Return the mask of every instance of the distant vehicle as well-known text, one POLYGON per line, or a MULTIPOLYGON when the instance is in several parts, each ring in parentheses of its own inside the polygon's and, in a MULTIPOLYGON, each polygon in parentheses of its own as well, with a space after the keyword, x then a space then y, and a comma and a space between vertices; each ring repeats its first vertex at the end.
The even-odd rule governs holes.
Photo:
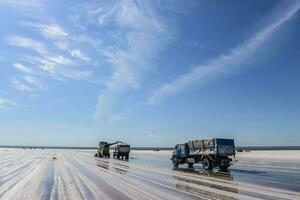
POLYGON ((96 154, 95 153, 95 157, 103 158, 102 157, 110 158, 110 152, 109 150, 110 146, 114 145, 118 143, 120 143, 120 141, 114 142, 115 143, 110 143, 102 141, 100 141, 99 144, 98 150, 96 154))
POLYGON ((212 139, 208 139, 189 141, 188 143, 178 144, 176 145, 171 158, 174 167, 178 167, 179 164, 183 164, 187 163, 189 167, 193 167, 193 164, 201 162, 205 170, 211 170, 216 167, 222 170, 226 170, 231 164, 232 159, 228 156, 235 156, 235 145, 233 139, 225 139, 216 138, 212 139))
POLYGON ((121 158, 127 160, 129 159, 130 147, 131 146, 125 143, 120 143, 122 144, 119 144, 114 147, 113 158, 117 158, 117 159, 121 158))

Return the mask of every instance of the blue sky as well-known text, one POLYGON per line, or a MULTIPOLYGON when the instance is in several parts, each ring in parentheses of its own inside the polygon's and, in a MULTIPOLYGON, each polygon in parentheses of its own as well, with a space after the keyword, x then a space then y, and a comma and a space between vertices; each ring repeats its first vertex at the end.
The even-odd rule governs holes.
POLYGON ((192 139, 218 137, 234 138, 237 145, 299 145, 300 135, 300 44, 300 1, 225 1, 198 0, 184 1, 174 0, 162 1, 158 0, 129 1, 45 0, 1 0, 0 5, 0 132, 1 144, 38 145, 95 146, 99 140, 123 140, 135 146, 169 146, 192 139))

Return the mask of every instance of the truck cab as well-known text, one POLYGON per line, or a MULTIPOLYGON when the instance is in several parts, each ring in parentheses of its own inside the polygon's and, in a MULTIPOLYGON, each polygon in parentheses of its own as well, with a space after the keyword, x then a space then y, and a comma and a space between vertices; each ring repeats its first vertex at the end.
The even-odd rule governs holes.
POLYGON ((189 150, 188 143, 182 143, 184 144, 179 144, 175 145, 175 149, 173 151, 173 155, 175 155, 180 158, 184 158, 189 156, 189 150))
POLYGON ((99 144, 98 150, 97 154, 99 158, 104 157, 105 157, 109 158, 110 156, 109 147, 108 142, 100 141, 99 144))
POLYGON ((179 144, 175 145, 175 147, 172 154, 172 160, 174 167, 178 167, 179 163, 180 164, 188 163, 189 167, 192 167, 194 162, 195 161, 191 158, 189 158, 189 156, 190 152, 188 143, 182 143, 184 144, 179 144))

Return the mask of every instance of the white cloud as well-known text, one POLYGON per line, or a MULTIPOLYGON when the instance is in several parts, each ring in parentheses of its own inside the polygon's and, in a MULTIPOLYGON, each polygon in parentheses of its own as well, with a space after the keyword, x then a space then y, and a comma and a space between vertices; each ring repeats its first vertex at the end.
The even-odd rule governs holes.
POLYGON ((24 48, 31 49, 37 52, 37 53, 42 54, 46 52, 43 43, 40 42, 36 40, 30 38, 19 36, 13 36, 6 38, 7 43, 12 46, 15 46, 24 48))
POLYGON ((62 50, 67 50, 69 46, 69 43, 66 41, 55 41, 54 44, 56 47, 62 50))
MULTIPOLYGON (((62 79, 62 77, 72 78, 71 74, 75 74, 74 79, 77 80, 81 77, 86 77, 87 75, 86 71, 80 72, 79 70, 75 70, 75 73, 73 73, 72 69, 63 69, 67 66, 72 65, 77 65, 73 60, 63 56, 64 55, 56 55, 52 53, 48 52, 48 51, 43 44, 35 40, 29 38, 17 36, 13 36, 6 39, 7 42, 11 45, 35 50, 35 51, 41 55, 37 56, 24 56, 20 58, 25 62, 29 62, 33 65, 40 67, 44 71, 50 73, 51 76, 56 79, 62 79), (67 73, 65 71, 71 71, 67 73), (64 71, 64 73, 61 72, 64 71)), ((12 82, 16 88, 22 91, 32 91, 32 88, 18 79, 14 79, 12 82)), ((14 63, 14 67, 18 70, 28 74, 33 74, 33 70, 19 63, 14 63)))
POLYGON ((36 7, 40 5, 39 0, 25 0, 27 1, 19 0, 1 0, 0 3, 0 5, 4 5, 19 6, 24 8, 25 7, 36 7))
POLYGON ((40 27, 39 27, 42 33, 45 37, 52 38, 64 37, 68 36, 68 33, 64 31, 61 27, 55 24, 51 24, 53 25, 40 25, 40 27))
POLYGON ((85 61, 89 61, 91 59, 89 58, 83 53, 78 49, 74 49, 72 50, 71 50, 70 54, 74 57, 78 58, 85 61))
POLYGON ((19 71, 24 73, 31 74, 33 73, 33 70, 27 67, 22 64, 18 63, 14 63, 13 66, 19 71))
POLYGON ((56 64, 54 62, 47 59, 37 58, 38 63, 39 62, 38 66, 39 65, 41 69, 46 70, 44 71, 51 73, 49 74, 54 74, 56 71, 56 64))
POLYGON ((50 24, 45 24, 26 22, 22 22, 21 24, 25 26, 27 26, 35 28, 47 39, 51 40, 55 47, 56 47, 61 50, 67 51, 70 45, 70 40, 73 38, 68 36, 70 36, 69 33, 64 30, 64 28, 59 25, 54 23, 50 24))
MULTIPOLYGON (((97 20, 100 25, 103 25, 105 23, 106 19, 110 17, 118 8, 119 4, 117 4, 111 8, 105 12, 106 13, 100 15, 97 20)), ((97 12, 101 13, 102 9, 98 10, 92 14, 96 14, 97 12)))
POLYGON ((13 107, 18 107, 19 105, 14 102, 14 101, 10 99, 2 98, 0 96, 0 110, 2 110, 13 107))
POLYGON ((30 26, 38 29, 45 38, 54 39, 63 39, 63 38, 68 36, 69 35, 62 27, 57 24, 44 24, 28 23, 26 22, 22 25, 30 26))
POLYGON ((15 78, 13 78, 11 82, 12 82, 13 87, 14 87, 18 90, 24 92, 29 92, 34 91, 34 88, 31 87, 23 81, 15 78))
POLYGON ((14 63, 13 65, 16 69, 25 74, 27 75, 23 76, 23 80, 15 79, 17 78, 12 79, 12 83, 15 88, 21 91, 33 91, 35 87, 36 88, 42 89, 43 87, 39 80, 35 77, 31 76, 34 74, 36 75, 40 73, 37 73, 31 69, 27 67, 22 64, 18 63, 14 63), (28 75, 29 73, 30 75, 30 76, 28 75))
POLYGON ((42 85, 38 79, 32 76, 24 76, 23 79, 25 81, 31 85, 31 86, 35 86, 37 88, 42 89, 43 87, 42 85))
POLYGON ((61 72, 63 76, 69 78, 69 79, 78 80, 90 80, 91 76, 92 78, 93 72, 89 70, 82 70, 70 69, 66 69, 61 72))
POLYGON ((40 57, 38 56, 24 56, 23 55, 22 60, 29 62, 33 65, 38 66, 41 71, 38 73, 34 73, 40 75, 41 77, 45 77, 49 76, 54 79, 57 80, 62 81, 67 79, 76 80, 82 80, 91 81, 91 79, 93 75, 93 71, 87 70, 77 69, 75 68, 78 64, 72 60, 64 57, 65 56, 60 55, 52 56, 45 55, 40 57))
POLYGON ((234 73, 239 71, 242 64, 254 54, 257 49, 263 45, 266 40, 281 26, 298 12, 300 8, 300 2, 296 0, 296 3, 291 5, 288 9, 281 10, 274 18, 274 21, 259 31, 250 38, 244 42, 240 45, 230 51, 230 53, 221 55, 215 58, 204 64, 194 67, 191 71, 187 73, 182 75, 178 78, 169 83, 164 84, 159 88, 148 98, 147 103, 150 104, 155 104, 161 99, 168 96, 180 91, 184 90, 194 83, 203 84, 216 78, 225 75, 234 73))
POLYGON ((65 57, 61 55, 55 56, 48 56, 44 55, 45 58, 48 59, 48 60, 61 65, 70 65, 74 63, 71 59, 65 58, 65 57))
POLYGON ((113 115, 111 108, 113 104, 117 104, 118 99, 123 92, 130 89, 134 89, 135 90, 139 88, 141 79, 145 73, 150 70, 153 61, 165 45, 169 38, 169 31, 159 20, 149 2, 143 1, 122 1, 108 8, 98 9, 93 6, 93 10, 97 9, 95 16, 95 18, 100 20, 99 25, 104 26, 107 24, 110 26, 116 26, 118 31, 114 32, 110 31, 108 40, 110 43, 105 49, 105 44, 102 45, 102 53, 108 63, 112 65, 114 69, 110 78, 105 84, 105 89, 100 92, 97 105, 94 115, 95 118, 104 118, 109 119, 109 115, 113 115), (109 23, 104 23, 105 21, 109 21, 109 23))
POLYGON ((84 43, 90 45, 90 46, 96 48, 94 49, 99 49, 99 48, 101 45, 101 40, 99 39, 94 38, 89 35, 83 34, 84 35, 75 36, 71 38, 72 40, 73 41, 79 43, 84 43))

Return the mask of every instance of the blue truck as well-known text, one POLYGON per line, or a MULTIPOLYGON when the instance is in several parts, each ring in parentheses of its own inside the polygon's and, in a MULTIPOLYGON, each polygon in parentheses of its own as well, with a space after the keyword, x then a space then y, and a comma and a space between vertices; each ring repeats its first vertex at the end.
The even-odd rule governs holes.
POLYGON ((208 139, 196 140, 190 141, 186 143, 176 145, 171 158, 173 166, 177 168, 179 164, 183 164, 187 163, 189 167, 193 167, 193 163, 202 163, 203 168, 206 170, 211 170, 218 167, 221 170, 226 170, 230 166, 232 161, 231 156, 235 156, 235 145, 233 139, 228 139, 214 138, 212 139, 208 139))

